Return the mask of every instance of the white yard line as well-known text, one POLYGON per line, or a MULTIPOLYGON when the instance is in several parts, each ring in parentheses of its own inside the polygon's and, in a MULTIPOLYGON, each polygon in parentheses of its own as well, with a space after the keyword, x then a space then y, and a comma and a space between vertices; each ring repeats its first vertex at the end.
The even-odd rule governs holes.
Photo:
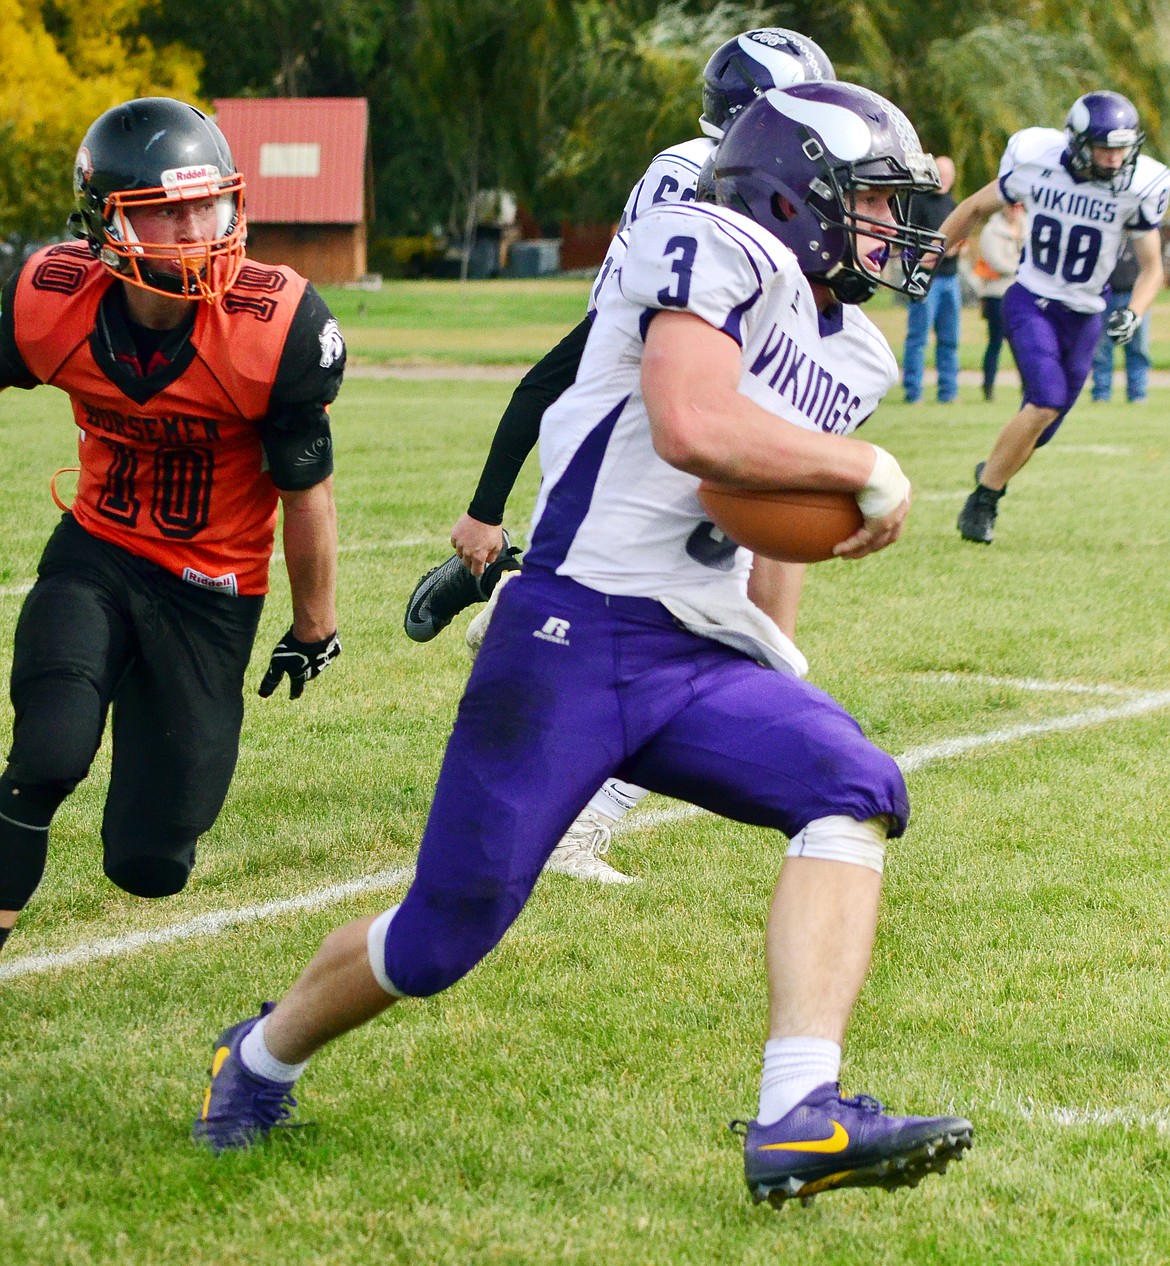
MULTIPOLYGON (((381 891, 406 884, 414 873, 411 867, 383 871, 313 891, 302 896, 231 910, 215 911, 169 927, 83 944, 68 950, 0 961, 0 981, 128 954, 147 947, 213 934, 225 928, 264 920, 290 912, 324 908, 357 893, 381 891)), ((896 758, 902 772, 911 773, 939 760, 949 759, 1034 736, 1089 728, 1170 708, 1170 691, 1140 693, 1112 706, 1103 706, 1039 722, 1021 724, 992 731, 951 738, 913 748, 896 758)), ((1100 687, 956 674, 937 674, 939 679, 1011 685, 1024 689, 1049 690, 1065 689, 1070 693, 1117 693, 1122 688, 1100 687)), ((620 830, 640 832, 707 812, 694 806, 682 805, 675 808, 639 813, 624 822, 620 830)))
MULTIPOLYGON (((338 550, 339 554, 389 551, 438 544, 449 546, 448 538, 443 534, 435 533, 391 540, 353 543, 339 545, 338 550)), ((31 580, 0 588, 0 599, 24 596, 32 589, 34 582, 31 580)), ((284 558, 283 552, 275 551, 272 557, 274 562, 281 562, 284 558)))
POLYGON ((295 897, 252 906, 213 911, 184 922, 153 930, 86 943, 69 950, 28 956, 8 962, 0 962, 0 981, 126 955, 147 947, 198 937, 212 936, 229 927, 261 921, 289 913, 320 909, 361 893, 382 891, 408 882, 413 875, 413 866, 381 871, 295 897))
POLYGON ((1014 742, 1025 737, 1087 728, 1114 721, 1143 715, 1170 707, 1170 691, 1139 696, 1109 707, 1100 707, 1039 722, 1021 724, 985 733, 958 737, 914 748, 898 757, 898 764, 905 774, 913 772, 935 761, 950 758, 983 748, 1014 742))
POLYGON ((1107 1109, 1084 1107, 1059 1106, 1044 1108, 1031 1103, 1020 1103, 1019 1113, 1026 1119, 1037 1119, 1065 1127, 1100 1127, 1119 1126, 1130 1128, 1152 1129, 1159 1134, 1170 1134, 1170 1110, 1143 1111, 1127 1108, 1111 1108, 1107 1109))
POLYGON ((1152 692, 1133 687, 1120 687, 1107 684, 1086 684, 1071 682, 1056 682, 1030 678, 1013 678, 973 673, 938 672, 913 674, 915 680, 931 680, 946 684, 972 684, 1008 687, 1025 691, 1109 696, 1129 698, 1153 697, 1152 692))

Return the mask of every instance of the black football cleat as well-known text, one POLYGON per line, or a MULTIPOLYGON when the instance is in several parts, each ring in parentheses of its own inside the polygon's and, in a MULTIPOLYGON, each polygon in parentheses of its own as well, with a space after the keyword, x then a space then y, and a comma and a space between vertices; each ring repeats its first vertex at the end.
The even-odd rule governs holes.
POLYGON ((990 544, 994 537, 994 528, 998 512, 998 503, 1007 490, 1006 486, 1000 490, 993 490, 979 482, 986 463, 980 462, 975 469, 976 488, 968 497, 958 517, 957 527, 963 539, 976 543, 990 544))
POLYGON ((409 638, 417 642, 426 642, 434 638, 462 611, 475 603, 488 601, 502 573, 520 570, 519 548, 512 546, 506 530, 503 535, 504 545, 496 559, 486 567, 482 575, 477 578, 455 554, 442 564, 426 572, 412 591, 404 617, 404 629, 409 638))

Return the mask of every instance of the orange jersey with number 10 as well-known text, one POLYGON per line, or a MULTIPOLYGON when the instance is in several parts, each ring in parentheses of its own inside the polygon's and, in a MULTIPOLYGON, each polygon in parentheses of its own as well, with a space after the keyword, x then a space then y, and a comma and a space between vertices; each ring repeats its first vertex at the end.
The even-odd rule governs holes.
POLYGON ((72 514, 87 531, 198 585, 229 593, 266 593, 277 513, 278 493, 266 470, 260 432, 288 332, 307 282, 289 268, 247 263, 231 291, 217 304, 199 303, 182 372, 139 405, 104 372, 94 353, 99 302, 115 281, 83 245, 46 247, 25 264, 15 295, 14 322, 18 349, 32 375, 68 393, 79 429, 80 480, 72 514))

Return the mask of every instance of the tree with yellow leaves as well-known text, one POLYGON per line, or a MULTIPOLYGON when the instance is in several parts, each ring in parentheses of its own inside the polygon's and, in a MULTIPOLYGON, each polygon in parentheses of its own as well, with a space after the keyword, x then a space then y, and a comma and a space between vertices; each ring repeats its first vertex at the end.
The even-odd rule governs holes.
POLYGON ((104 8, 77 0, 0 0, 0 238, 35 239, 60 235, 72 201, 70 181, 75 153, 89 123, 106 109, 134 97, 160 94, 195 102, 202 68, 200 57, 176 44, 157 48, 136 33, 143 13, 155 0, 117 0, 104 8))

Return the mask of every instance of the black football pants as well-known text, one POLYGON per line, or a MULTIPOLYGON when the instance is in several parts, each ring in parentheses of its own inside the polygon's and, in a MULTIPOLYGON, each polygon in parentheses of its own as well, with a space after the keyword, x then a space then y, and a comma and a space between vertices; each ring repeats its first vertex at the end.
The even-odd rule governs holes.
POLYGON ((149 897, 169 895, 182 889, 194 864, 196 839, 212 826, 223 804, 236 764, 243 711, 242 686, 264 598, 226 595, 195 587, 150 562, 88 534, 67 514, 48 542, 17 625, 11 681, 15 720, 7 777, 13 786, 67 794, 87 775, 112 707, 112 768, 102 827, 105 874, 126 891, 149 897))

